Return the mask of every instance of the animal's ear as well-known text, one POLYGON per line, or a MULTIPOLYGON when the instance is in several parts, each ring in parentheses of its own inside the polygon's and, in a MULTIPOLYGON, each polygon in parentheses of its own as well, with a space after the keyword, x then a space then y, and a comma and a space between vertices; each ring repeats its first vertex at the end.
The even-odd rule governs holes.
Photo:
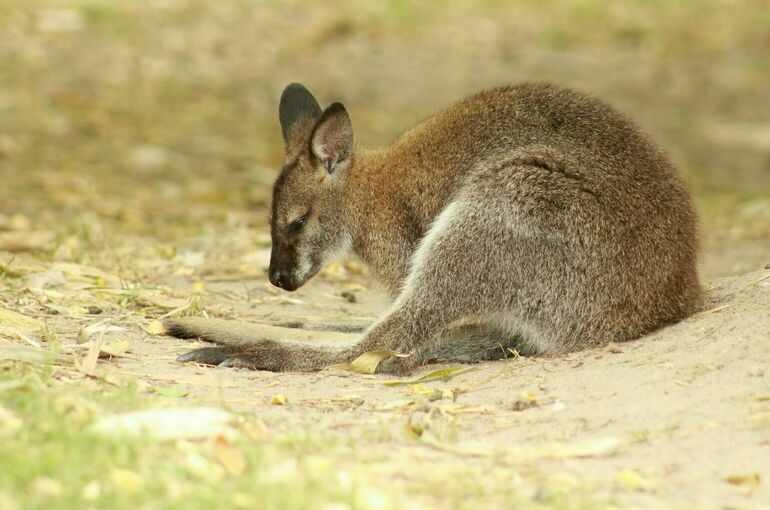
POLYGON ((352 154, 354 143, 352 124, 349 116, 344 106, 340 103, 333 103, 323 112, 314 129, 311 138, 311 150, 330 174, 339 169, 352 154))
POLYGON ((284 90, 280 99, 279 112, 279 118, 285 143, 288 144, 295 134, 295 129, 305 122, 314 123, 321 117, 321 107, 311 93, 302 85, 298 83, 291 83, 284 90))

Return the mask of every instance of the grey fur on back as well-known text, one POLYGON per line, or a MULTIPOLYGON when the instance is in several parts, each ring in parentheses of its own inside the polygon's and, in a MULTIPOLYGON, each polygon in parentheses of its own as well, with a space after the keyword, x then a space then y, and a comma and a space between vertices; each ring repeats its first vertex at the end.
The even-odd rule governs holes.
MULTIPOLYGON (((315 266, 343 247, 361 257, 395 298, 391 308, 354 347, 336 352, 310 347, 277 347, 254 340, 260 347, 242 348, 234 355, 242 366, 273 370, 316 369, 330 363, 348 361, 365 351, 386 349, 416 354, 407 358, 392 358, 382 363, 382 371, 405 372, 432 359, 467 361, 494 357, 497 345, 516 345, 530 353, 559 353, 634 338, 662 325, 682 319, 695 310, 701 293, 696 272, 697 241, 696 220, 686 189, 665 155, 624 116, 597 100, 570 90, 543 84, 524 84, 485 91, 458 103, 407 132, 386 149, 346 153, 341 167, 320 163, 313 147, 324 147, 323 141, 306 142, 316 132, 333 131, 334 126, 308 127, 294 139, 287 139, 287 163, 274 189, 273 220, 274 259, 289 271, 315 266), (282 229, 306 201, 315 215, 299 239, 287 237, 282 229), (443 342, 457 323, 478 324, 477 333, 467 335, 468 341, 443 342), (294 362, 300 355, 313 361, 294 362)), ((170 326, 181 335, 223 340, 194 327, 177 321, 170 326)), ((348 114, 342 108, 346 136, 350 129, 348 114)), ((207 361, 191 355, 187 360, 207 361)))

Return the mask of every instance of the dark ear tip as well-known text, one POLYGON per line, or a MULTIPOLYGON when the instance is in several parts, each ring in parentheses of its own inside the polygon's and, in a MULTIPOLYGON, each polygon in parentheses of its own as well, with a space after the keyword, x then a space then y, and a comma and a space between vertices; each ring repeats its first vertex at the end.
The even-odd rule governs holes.
POLYGON ((302 84, 296 83, 290 83, 284 90, 281 96, 279 107, 279 118, 284 139, 288 142, 291 131, 294 125, 302 120, 307 119, 314 121, 320 117, 322 112, 320 106, 311 93, 302 84))
POLYGON ((339 117, 343 119, 348 123, 350 123, 350 117, 346 109, 342 103, 338 102, 334 102, 324 110, 318 122, 319 125, 325 121, 333 117, 339 117))
POLYGON ((339 102, 333 102, 327 109, 328 114, 331 115, 340 113, 344 113, 347 114, 347 111, 343 104, 339 102))
POLYGON ((286 97, 288 95, 298 92, 309 92, 305 86, 300 83, 296 82, 292 82, 285 87, 282 94, 282 97, 286 97))

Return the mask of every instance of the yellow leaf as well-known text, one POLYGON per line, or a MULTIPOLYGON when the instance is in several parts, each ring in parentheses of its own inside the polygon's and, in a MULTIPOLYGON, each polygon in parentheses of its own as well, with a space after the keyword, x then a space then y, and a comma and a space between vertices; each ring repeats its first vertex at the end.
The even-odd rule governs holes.
POLYGON ((103 357, 102 354, 107 356, 118 357, 123 357, 128 350, 130 346, 130 342, 127 340, 122 340, 109 343, 102 346, 100 350, 100 357, 103 357))
POLYGON ((414 379, 408 380, 394 380, 382 382, 387 386, 395 386, 415 384, 437 380, 448 381, 455 376, 464 373, 474 370, 476 369, 472 367, 458 366, 454 367, 449 367, 435 370, 414 379))
POLYGON ((222 436, 218 436, 215 440, 214 447, 214 455, 216 459, 229 474, 237 476, 243 473, 246 468, 246 459, 242 451, 222 436))
POLYGON ((118 492, 129 493, 135 493, 142 490, 144 483, 143 478, 138 474, 129 470, 118 468, 113 468, 111 472, 111 479, 114 486, 118 492))
POLYGON ((81 361, 76 360, 75 364, 79 371, 86 375, 92 376, 96 376, 96 367, 99 356, 101 352, 101 348, 104 340, 101 336, 95 340, 81 361))
POLYGON ((30 334, 39 331, 42 329, 42 324, 38 321, 30 317, 4 308, 0 308, 0 334, 14 335, 18 332, 30 334))
POLYGON ((141 289, 133 294, 134 297, 139 304, 146 306, 154 306, 169 309, 174 309, 188 305, 189 301, 188 299, 173 297, 165 295, 157 291, 145 289, 141 289))
POLYGON ((165 329, 162 324, 160 320, 155 319, 150 322, 146 329, 149 334, 156 335, 161 335, 165 333, 165 329))
POLYGON ((103 339, 105 335, 109 333, 126 331, 121 327, 108 325, 107 323, 103 321, 81 328, 78 337, 77 342, 82 344, 87 342, 93 334, 99 333, 100 339, 103 339))
POLYGON ((2 406, 0 406, 0 437, 6 433, 13 433, 22 427, 23 423, 21 419, 16 414, 2 406))
POLYGON ((409 386, 409 391, 416 394, 424 396, 430 401, 443 400, 441 399, 454 400, 455 396, 453 390, 442 390, 429 388, 419 384, 409 386))
POLYGON ((215 408, 196 407, 185 407, 183 408, 173 408, 151 409, 111 415, 100 418, 89 427, 89 432, 104 436, 117 438, 128 437, 137 438, 150 437, 160 440, 199 439, 220 436, 229 436, 237 433, 228 425, 234 420, 234 416, 223 410, 215 408))
POLYGON ((760 475, 757 473, 750 473, 752 474, 740 475, 732 475, 725 478, 728 483, 732 484, 746 487, 749 491, 753 491, 759 486, 760 482, 760 475))
POLYGON ((163 387, 153 387, 153 391, 158 394, 165 397, 174 398, 181 398, 187 396, 189 392, 185 390, 177 388, 163 387))
POLYGON ((14 252, 19 252, 50 248, 55 238, 54 232, 50 231, 13 231, 11 232, 0 232, 0 250, 14 252))
POLYGON ((432 394, 435 390, 424 386, 419 384, 415 384, 409 388, 409 391, 416 394, 421 395, 428 395, 432 394))
POLYGON ((362 354, 349 364, 334 365, 328 368, 336 368, 362 374, 372 374, 376 372, 377 367, 382 360, 388 357, 394 356, 399 357, 408 357, 408 354, 402 354, 391 351, 383 350, 381 351, 371 351, 362 354))
POLYGON ((504 458, 511 462, 530 462, 542 459, 558 459, 600 457, 615 454, 624 443, 619 439, 614 437, 597 438, 579 442, 564 442, 550 443, 528 446, 520 446, 508 447, 500 445, 491 445, 487 443, 472 445, 461 445, 441 443, 433 437, 422 437, 422 443, 440 450, 465 456, 482 457, 497 457, 504 458))
POLYGON ((34 479, 30 484, 29 489, 32 494, 42 499, 53 498, 58 497, 62 494, 63 488, 62 484, 59 480, 44 476, 34 479))
POLYGON ((81 495, 85 500, 89 501, 93 501, 99 498, 102 492, 101 483, 97 480, 93 480, 84 486, 81 491, 81 495))
POLYGON ((627 490, 638 491, 644 489, 647 484, 641 475, 635 471, 628 469, 624 469, 617 473, 617 482, 619 486, 627 490))

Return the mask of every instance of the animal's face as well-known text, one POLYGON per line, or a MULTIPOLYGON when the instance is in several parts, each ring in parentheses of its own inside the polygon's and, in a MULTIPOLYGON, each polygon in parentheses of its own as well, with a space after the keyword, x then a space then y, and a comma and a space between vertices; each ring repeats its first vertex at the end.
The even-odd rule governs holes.
POLYGON ((269 273, 270 283, 289 291, 296 290, 325 265, 347 250, 349 244, 341 204, 340 191, 346 171, 354 164, 352 130, 349 117, 342 104, 336 103, 322 112, 312 95, 301 85, 293 84, 287 87, 281 98, 280 117, 286 152, 285 164, 274 185, 271 220, 272 247, 269 273))

